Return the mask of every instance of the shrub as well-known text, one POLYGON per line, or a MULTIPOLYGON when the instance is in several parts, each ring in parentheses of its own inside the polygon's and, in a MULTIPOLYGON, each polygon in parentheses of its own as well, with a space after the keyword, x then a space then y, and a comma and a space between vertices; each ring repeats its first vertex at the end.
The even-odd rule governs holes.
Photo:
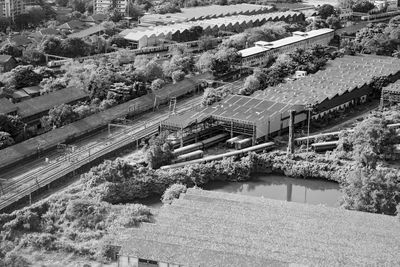
POLYGON ((54 235, 47 233, 33 233, 31 234, 25 235, 23 239, 21 239, 20 244, 23 247, 27 247, 29 246, 40 249, 44 249, 48 251, 56 249, 55 243, 53 242, 57 239, 54 235))
POLYGON ((150 209, 146 206, 139 204, 127 204, 129 205, 125 205, 121 213, 122 214, 124 215, 119 222, 122 226, 127 227, 136 227, 142 222, 151 222, 151 220, 152 214, 150 209))
POLYGON ((166 203, 169 204, 175 199, 178 199, 181 193, 186 193, 187 189, 188 188, 184 185, 180 184, 174 184, 167 188, 163 194, 161 199, 164 204, 166 203))

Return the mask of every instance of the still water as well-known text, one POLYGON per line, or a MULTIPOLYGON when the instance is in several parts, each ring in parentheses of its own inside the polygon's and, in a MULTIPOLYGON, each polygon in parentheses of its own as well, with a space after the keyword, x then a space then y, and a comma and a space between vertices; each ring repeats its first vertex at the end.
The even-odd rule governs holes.
POLYGON ((212 182, 206 185, 203 189, 207 190, 245 195, 261 197, 273 199, 290 201, 302 203, 314 204, 316 205, 321 204, 332 207, 338 207, 341 194, 337 183, 321 180, 310 180, 290 178, 282 175, 255 175, 251 181, 241 182, 212 182))
MULTIPOLYGON (((214 191, 238 194, 282 200, 318 205, 319 204, 332 207, 338 207, 341 194, 337 183, 320 180, 310 180, 290 178, 282 175, 255 175, 251 181, 243 182, 211 182, 202 188, 206 190, 214 191)), ((162 205, 159 197, 155 197, 139 201, 141 203, 157 209, 162 205)))

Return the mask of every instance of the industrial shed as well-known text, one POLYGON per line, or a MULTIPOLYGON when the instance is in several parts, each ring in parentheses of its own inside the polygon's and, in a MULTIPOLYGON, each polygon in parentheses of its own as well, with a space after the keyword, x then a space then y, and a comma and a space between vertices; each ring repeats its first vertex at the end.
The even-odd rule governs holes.
POLYGON ((196 132, 195 128, 207 128, 211 126, 217 126, 226 131, 231 133, 231 137, 235 134, 245 135, 253 138, 253 143, 256 143, 258 139, 266 138, 279 133, 287 128, 289 123, 289 111, 292 110, 296 111, 295 120, 295 124, 305 121, 307 117, 303 106, 298 105, 279 103, 245 96, 231 95, 224 100, 211 106, 196 110, 194 110, 173 116, 161 123, 161 130, 196 132), (204 124, 209 125, 205 127, 204 124))
POLYGON ((299 79, 281 84, 273 87, 269 87, 262 91, 255 92, 252 97, 264 99, 276 102, 303 105, 312 104, 316 107, 313 118, 318 119, 331 112, 367 101, 372 95, 373 91, 369 84, 372 81, 373 77, 388 76, 392 82, 398 79, 400 75, 400 60, 395 58, 376 56, 345 56, 328 62, 326 69, 299 79))
POLYGON ((400 225, 396 217, 321 206, 275 200, 263 198, 193 189, 189 189, 171 204, 164 205, 160 210, 155 223, 144 223, 138 228, 118 230, 115 246, 120 247, 118 265, 120 267, 146 266, 151 267, 210 266, 361 266, 398 266, 400 262, 400 225))
POLYGON ((288 12, 276 12, 267 14, 246 16, 242 15, 210 19, 198 21, 191 21, 169 25, 145 28, 140 27, 130 30, 124 30, 121 34, 126 39, 136 44, 138 48, 141 48, 149 46, 154 46, 165 43, 168 40, 179 42, 191 41, 194 38, 190 36, 190 29, 196 26, 201 27, 205 35, 214 35, 218 33, 218 31, 241 32, 248 28, 260 26, 264 24, 268 21, 288 21, 286 22, 300 21, 304 21, 304 14, 297 12, 286 11, 288 12))
POLYGON ((265 13, 269 12, 272 8, 271 6, 259 5, 248 4, 242 3, 244 4, 228 5, 223 6, 219 5, 215 5, 199 7, 181 8, 181 13, 154 14, 147 14, 140 18, 140 23, 155 25, 155 26, 190 21, 203 20, 213 18, 229 16, 238 15, 252 15, 265 13))

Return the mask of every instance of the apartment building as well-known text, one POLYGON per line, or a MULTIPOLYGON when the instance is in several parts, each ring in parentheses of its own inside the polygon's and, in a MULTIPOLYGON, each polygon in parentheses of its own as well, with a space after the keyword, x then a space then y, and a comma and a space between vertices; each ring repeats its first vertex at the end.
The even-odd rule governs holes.
POLYGON ((22 0, 0 0, 0 16, 7 17, 13 19, 15 18, 15 16, 20 14, 24 12, 24 1, 22 0))
MULTIPOLYGON (((94 0, 94 13, 98 13, 107 14, 111 5, 112 5, 113 1, 111 0, 94 0)), ((116 0, 117 9, 121 14, 125 14, 126 10, 126 7, 128 3, 128 0, 116 0)))

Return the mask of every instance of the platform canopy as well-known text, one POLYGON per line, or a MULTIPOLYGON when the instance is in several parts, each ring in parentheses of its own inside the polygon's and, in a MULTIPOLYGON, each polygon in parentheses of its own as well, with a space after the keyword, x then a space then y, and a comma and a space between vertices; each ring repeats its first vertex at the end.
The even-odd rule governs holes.
POLYGON ((268 122, 279 122, 284 118, 289 116, 289 110, 296 110, 296 112, 300 112, 304 110, 304 106, 273 102, 263 99, 259 99, 245 96, 231 95, 222 101, 211 106, 186 112, 182 114, 175 115, 162 122, 162 126, 166 128, 179 130, 202 122, 209 119, 226 122, 230 121, 237 124, 252 125, 256 127, 256 138, 265 136, 268 131, 268 122))

